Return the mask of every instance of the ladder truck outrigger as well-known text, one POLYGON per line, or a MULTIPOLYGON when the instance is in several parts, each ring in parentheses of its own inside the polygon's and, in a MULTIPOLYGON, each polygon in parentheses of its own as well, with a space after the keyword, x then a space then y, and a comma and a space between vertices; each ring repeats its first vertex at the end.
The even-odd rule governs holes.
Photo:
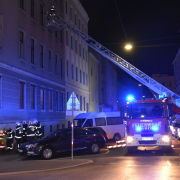
MULTIPOLYGON (((62 28, 66 28, 70 30, 80 37, 82 41, 106 58, 118 66, 130 75, 141 83, 148 87, 154 95, 155 98, 137 101, 129 102, 121 108, 121 117, 126 121, 126 125, 125 138, 127 149, 130 152, 136 148, 140 146, 146 147, 147 146, 157 146, 162 147, 165 151, 169 151, 171 148, 171 139, 172 135, 169 126, 172 119, 175 114, 180 114, 180 96, 176 94, 153 79, 122 58, 105 47, 86 34, 69 23, 64 21, 61 17, 57 15, 53 5, 51 9, 46 15, 46 26, 51 29, 57 30, 61 30, 62 28)), ((119 147, 123 147, 120 144, 119 147)))

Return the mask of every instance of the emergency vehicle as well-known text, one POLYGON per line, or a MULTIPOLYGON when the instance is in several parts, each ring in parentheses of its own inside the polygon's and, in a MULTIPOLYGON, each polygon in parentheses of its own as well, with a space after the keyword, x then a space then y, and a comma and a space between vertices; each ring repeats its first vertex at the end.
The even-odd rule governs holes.
POLYGON ((72 24, 64 21, 62 17, 56 14, 54 6, 52 6, 51 10, 46 15, 46 25, 49 29, 54 30, 60 30, 64 28, 72 31, 74 34, 79 36, 83 42, 84 42, 90 47, 115 64, 138 81, 149 88, 154 95, 155 99, 151 100, 139 101, 135 101, 126 105, 121 113, 123 118, 127 121, 126 136, 127 146, 130 151, 135 147, 140 146, 154 146, 154 145, 163 147, 169 151, 171 144, 171 135, 169 126, 169 122, 174 114, 180 114, 180 96, 176 94, 164 86, 147 75, 131 64, 125 60, 102 45, 72 24), (153 109, 157 109, 156 105, 160 107, 161 115, 156 116, 153 112, 153 109), (147 114, 144 113, 142 109, 146 110, 147 114))

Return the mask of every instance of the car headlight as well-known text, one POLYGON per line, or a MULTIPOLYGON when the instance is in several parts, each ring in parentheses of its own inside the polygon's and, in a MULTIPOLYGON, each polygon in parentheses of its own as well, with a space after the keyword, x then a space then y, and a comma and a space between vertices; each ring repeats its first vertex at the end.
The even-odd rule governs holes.
POLYGON ((33 144, 29 144, 25 146, 28 148, 33 148, 37 146, 39 144, 37 143, 33 144))
POLYGON ((133 137, 129 136, 127 138, 127 142, 130 143, 133 141, 133 137))
POLYGON ((170 140, 169 136, 165 136, 161 139, 165 142, 169 142, 170 140))

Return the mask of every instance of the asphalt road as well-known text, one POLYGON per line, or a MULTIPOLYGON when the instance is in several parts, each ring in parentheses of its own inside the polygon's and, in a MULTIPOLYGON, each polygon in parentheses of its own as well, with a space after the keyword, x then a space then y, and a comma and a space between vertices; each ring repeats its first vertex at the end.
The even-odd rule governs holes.
MULTIPOLYGON (((115 180, 119 179, 124 180, 171 180, 180 180, 180 142, 176 140, 172 140, 175 146, 172 151, 168 153, 164 153, 161 149, 156 147, 150 148, 138 148, 138 150, 132 153, 127 153, 126 148, 119 148, 110 150, 104 149, 97 155, 92 155, 86 152, 81 152, 75 153, 74 157, 75 161, 77 159, 81 160, 86 159, 91 160, 94 162, 89 164, 81 166, 70 168, 58 170, 54 170, 44 171, 30 172, 15 174, 7 173, 4 175, 0 175, 0 179, 17 179, 30 180, 35 179, 50 180, 54 179, 61 180, 71 180, 69 179, 78 180, 115 180)), ((8 160, 8 162, 23 162, 23 166, 27 166, 27 170, 31 170, 33 164, 41 166, 41 169, 47 163, 53 163, 54 168, 58 162, 62 162, 63 163, 65 159, 71 158, 69 153, 62 154, 51 161, 43 161, 36 158, 28 159, 24 158, 20 158, 17 154, 13 154, 9 156, 8 154, 2 157, 2 153, 0 158, 4 161, 8 160)))

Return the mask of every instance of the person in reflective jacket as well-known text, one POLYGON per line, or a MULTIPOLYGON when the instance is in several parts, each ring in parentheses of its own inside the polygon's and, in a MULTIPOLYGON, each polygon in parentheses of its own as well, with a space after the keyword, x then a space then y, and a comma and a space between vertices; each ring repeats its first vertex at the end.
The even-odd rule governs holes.
POLYGON ((22 128, 20 123, 18 122, 16 122, 15 126, 16 124, 16 133, 15 137, 17 145, 17 150, 19 148, 22 142, 23 132, 23 128, 22 128))
POLYGON ((27 140, 29 141, 34 140, 36 136, 35 137, 36 131, 36 126, 33 125, 33 121, 29 121, 29 126, 27 128, 27 140))
POLYGON ((6 146, 7 146, 7 150, 12 150, 14 146, 13 145, 13 141, 15 133, 14 132, 10 127, 9 129, 7 129, 6 133, 7 137, 6 146))
POLYGON ((23 140, 22 138, 23 143, 27 141, 27 129, 28 125, 26 121, 24 121, 22 122, 23 126, 23 140))
POLYGON ((33 124, 36 128, 35 135, 37 139, 41 139, 42 135, 42 127, 40 123, 40 122, 35 119, 33 122, 33 124))

